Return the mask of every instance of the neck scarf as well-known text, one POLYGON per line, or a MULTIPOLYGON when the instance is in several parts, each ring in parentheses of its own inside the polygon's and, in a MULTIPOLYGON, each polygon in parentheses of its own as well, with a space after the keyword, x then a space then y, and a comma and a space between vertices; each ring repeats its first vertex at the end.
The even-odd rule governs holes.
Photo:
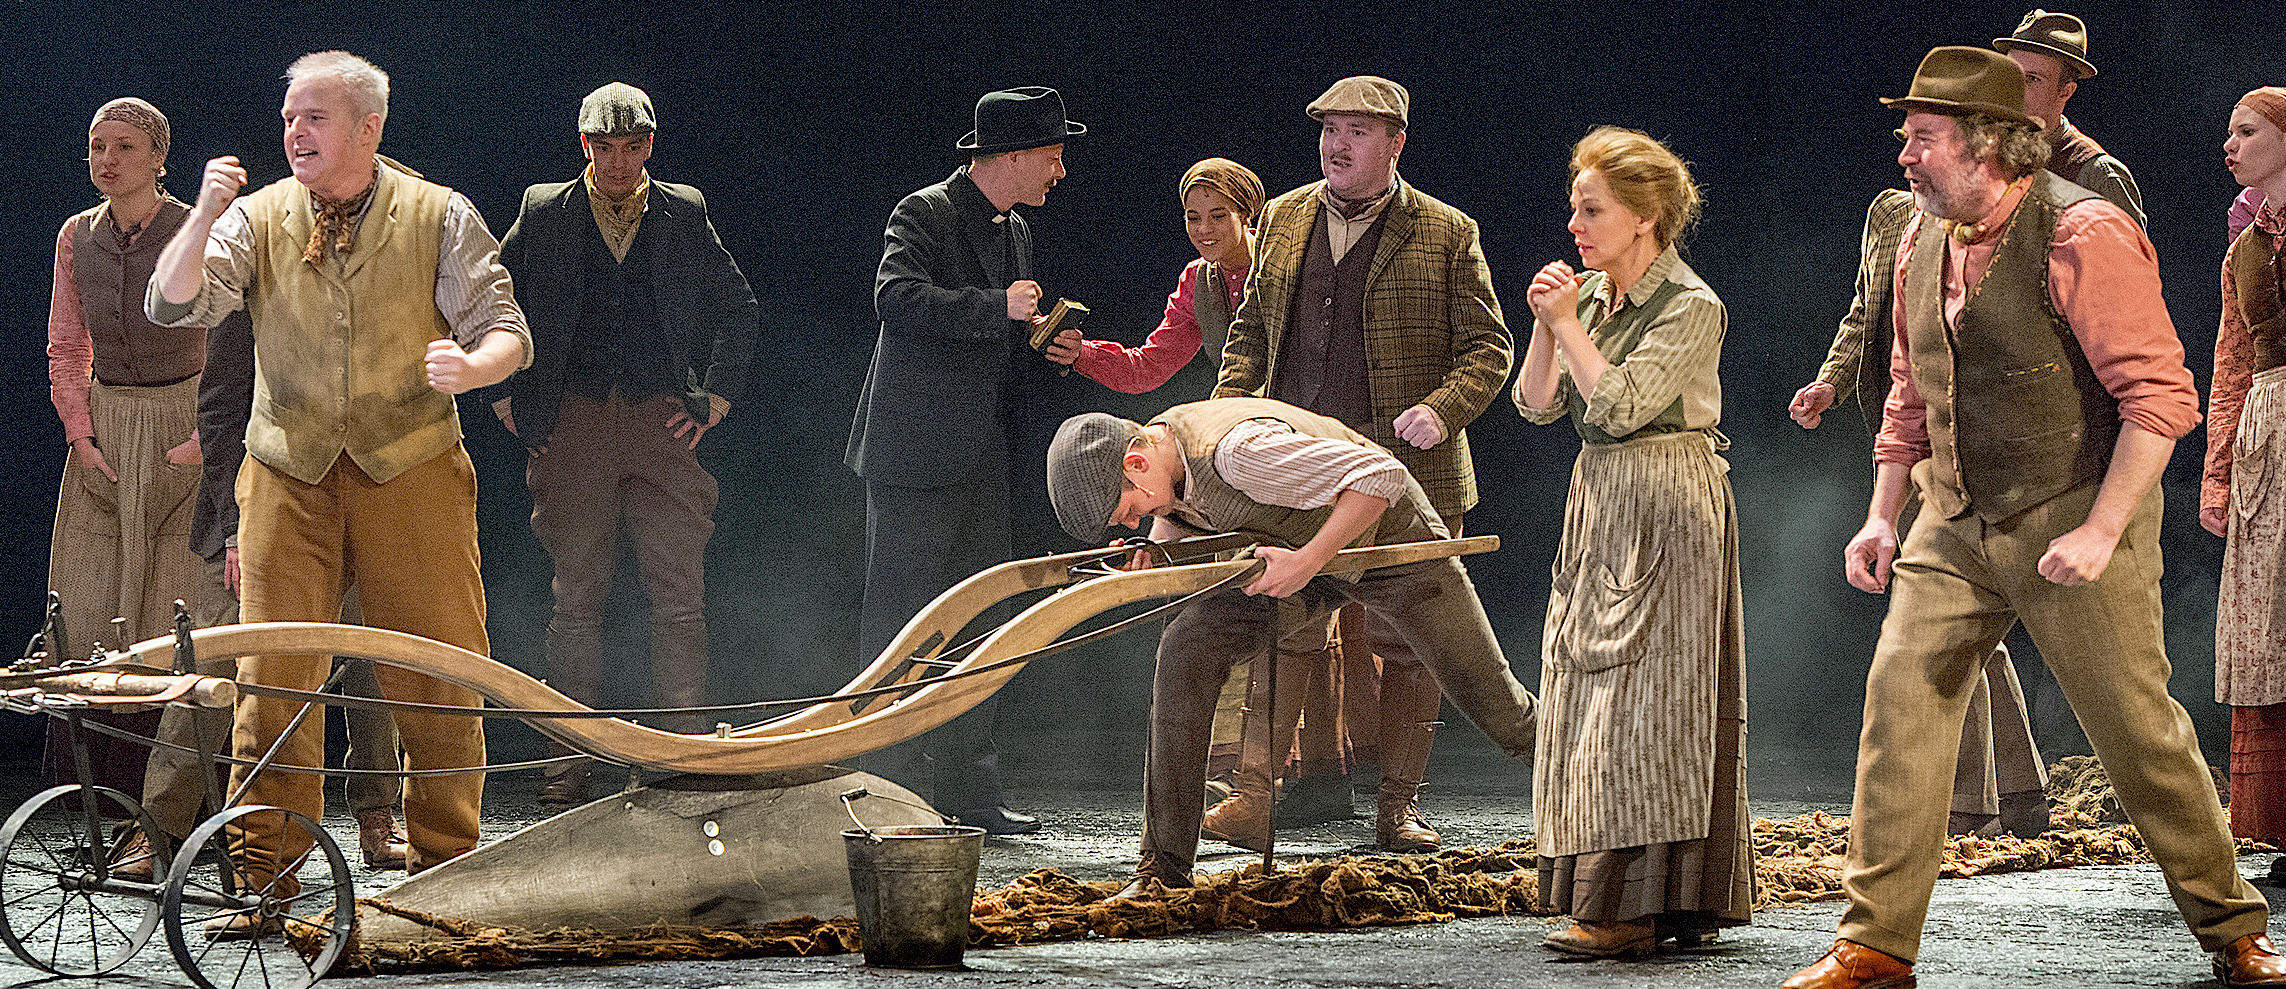
POLYGON ((376 162, 374 178, 360 194, 344 199, 327 199, 310 190, 310 197, 315 217, 311 238, 302 257, 305 262, 315 264, 323 259, 329 248, 337 256, 345 256, 353 252, 359 217, 371 202, 378 185, 378 162, 376 162))
POLYGON ((645 215, 651 182, 646 171, 633 192, 623 199, 610 199, 595 185, 591 167, 583 173, 585 187, 599 233, 617 260, 624 261, 645 215))

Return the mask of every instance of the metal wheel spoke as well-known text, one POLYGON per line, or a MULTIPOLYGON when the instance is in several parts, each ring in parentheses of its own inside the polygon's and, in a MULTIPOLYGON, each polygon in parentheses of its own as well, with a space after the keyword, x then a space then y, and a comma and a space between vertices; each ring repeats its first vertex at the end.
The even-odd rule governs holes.
POLYGON ((8 882, 8 891, 0 900, 0 939, 22 961, 43 971, 65 976, 90 976, 112 971, 134 955, 158 927, 158 904, 137 893, 80 888, 93 874, 107 874, 133 861, 150 861, 155 874, 167 861, 155 848, 148 859, 114 860, 126 846, 130 828, 154 828, 138 802, 114 789, 68 785, 48 789, 17 808, 0 828, 0 873, 8 882))

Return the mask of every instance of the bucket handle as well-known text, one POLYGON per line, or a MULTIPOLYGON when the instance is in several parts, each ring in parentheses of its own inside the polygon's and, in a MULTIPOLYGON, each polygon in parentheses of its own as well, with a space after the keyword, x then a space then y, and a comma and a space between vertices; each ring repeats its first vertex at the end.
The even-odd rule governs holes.
POLYGON ((950 823, 953 819, 947 817, 933 808, 925 805, 885 795, 873 794, 864 786, 858 786, 839 794, 839 798, 844 805, 845 812, 856 827, 865 834, 870 842, 877 844, 884 840, 858 818, 854 811, 854 800, 870 797, 885 800, 928 812, 937 816, 943 822, 950 823))

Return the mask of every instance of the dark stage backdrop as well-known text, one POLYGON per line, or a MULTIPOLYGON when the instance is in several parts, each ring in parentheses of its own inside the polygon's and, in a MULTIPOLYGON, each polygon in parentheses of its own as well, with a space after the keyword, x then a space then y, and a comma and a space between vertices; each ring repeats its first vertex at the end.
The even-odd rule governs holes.
MULTIPOLYGON (((1067 148, 1070 177, 1032 217, 1047 292, 1088 302, 1093 333, 1139 343, 1188 256, 1173 185, 1190 161, 1219 154, 1253 166, 1273 193, 1316 178, 1315 129, 1302 107, 1338 76, 1383 73, 1411 88, 1414 119, 1401 171, 1419 187, 1474 215, 1518 336, 1528 329, 1521 293, 1538 265, 1567 255, 1565 151, 1590 126, 1610 122, 1649 130, 1696 164, 1708 205, 1685 255, 1729 303, 1725 421, 1743 529, 1757 786, 1845 792, 1866 664, 1884 604, 1842 583, 1837 551, 1859 522, 1870 477, 1866 436, 1846 407, 1808 434, 1785 419, 1784 403, 1813 373, 1849 297, 1862 209, 1877 189, 1899 183, 1893 113, 1875 97, 1901 94, 1920 55, 1934 44, 1979 44, 2012 28, 2025 8, 2014 2, 1852 5, 1455 4, 1395 0, 1288 15, 1262 4, 1149 15, 1136 5, 969 3, 883 14, 862 6, 717 3, 592 8, 563 3, 133 5, 7 2, 0 79, 14 156, 0 255, 0 331, 16 358, 0 365, 0 411, 20 425, 0 456, 0 628, 29 635, 38 619, 61 446, 40 357, 56 225, 94 200, 81 159, 86 119, 106 98, 147 96, 173 118, 172 190, 192 193, 204 159, 234 152, 261 183, 284 175, 277 111, 283 65, 303 52, 338 47, 364 54, 393 75, 394 99, 382 151, 471 196, 496 232, 506 232, 523 186, 577 174, 576 102, 596 84, 623 79, 652 93, 663 125, 652 172, 706 190, 718 229, 764 301, 764 339, 748 396, 705 444, 724 491, 710 561, 716 695, 730 700, 830 690, 859 665, 852 639, 862 580, 862 487, 840 461, 853 401, 876 332, 869 298, 884 217, 901 194, 947 175, 978 94, 1010 85, 1056 86, 1091 132, 1067 148)), ((2071 116, 2133 167, 2143 186, 2176 324, 2202 385, 2208 375, 2226 202, 2236 192, 2219 160, 2224 120, 2239 93, 2282 80, 2275 0, 2239 3, 2081 3, 2102 75, 2082 85, 2071 116)), ((1504 550, 1469 562, 1520 677, 1532 684, 1548 575, 1575 438, 1568 428, 1531 428, 1502 400, 1471 428, 1485 495, 1468 528, 1504 537, 1504 550)), ((1042 753, 1130 761, 1146 715, 1149 635, 1028 670, 1001 709, 1009 742, 1042 753)), ((483 546, 497 657, 540 673, 549 570, 529 531, 518 449, 483 409, 464 414, 481 477, 483 546)), ((2227 717, 2211 700, 2213 598, 2221 547, 2194 522, 2200 431, 2182 443, 2168 478, 2167 591, 2176 690, 2216 749, 2227 717)), ((1120 396, 1075 378, 1044 420, 1093 407, 1141 416, 1195 394, 1120 396)), ((2085 746, 2043 671, 2026 673, 2050 750, 2085 746)), ((1067 546, 1046 515, 1016 520, 1044 545, 1067 546)))

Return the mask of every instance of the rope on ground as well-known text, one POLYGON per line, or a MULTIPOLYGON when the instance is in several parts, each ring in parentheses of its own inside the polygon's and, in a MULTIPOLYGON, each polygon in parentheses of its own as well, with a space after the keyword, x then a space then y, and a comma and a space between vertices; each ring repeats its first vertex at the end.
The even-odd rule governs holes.
MULTIPOLYGON (((1182 889, 1153 888, 1141 897, 1112 900, 1122 881, 1085 882, 1050 868, 1032 872, 997 890, 980 892, 972 903, 971 947, 1027 945, 1101 937, 1164 937, 1227 929, 1315 931, 1448 921, 1464 917, 1550 915, 1539 906, 1534 841, 1522 838, 1488 848, 1464 847, 1425 856, 1364 855, 1295 862, 1264 875, 1258 862, 1237 871, 1200 876, 1198 886, 1182 889)), ((378 972, 499 969, 533 965, 643 960, 705 960, 838 954, 862 948, 855 920, 802 917, 753 928, 719 929, 661 926, 627 930, 514 931, 407 910, 373 899, 359 903, 432 928, 443 937, 417 941, 352 941, 337 964, 339 972, 378 972)), ((2099 822, 2075 809, 2056 813, 2057 828, 2037 838, 1959 836, 1948 840, 1941 876, 1948 879, 2055 868, 2148 862, 2149 857, 2132 826, 2099 822)), ((1779 821, 1755 820, 1757 910, 1840 898, 1849 819, 1820 813, 1779 821)), ((2268 846, 2241 840, 2239 852, 2270 850, 2268 846)))

